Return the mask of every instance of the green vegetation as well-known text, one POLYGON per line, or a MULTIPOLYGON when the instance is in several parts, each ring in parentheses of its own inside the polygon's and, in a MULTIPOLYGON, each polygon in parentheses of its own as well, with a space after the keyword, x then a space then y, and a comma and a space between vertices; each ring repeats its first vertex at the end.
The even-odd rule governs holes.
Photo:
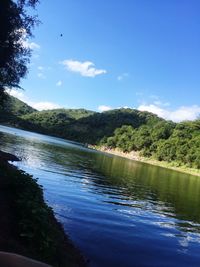
POLYGON ((60 109, 44 111, 36 111, 22 102, 12 97, 6 108, 12 116, 6 117, 4 112, 0 120, 4 122, 10 122, 10 124, 21 128, 33 131, 52 135, 79 142, 103 146, 110 148, 117 148, 124 152, 139 151, 141 156, 155 160, 167 162, 171 163, 175 166, 184 166, 188 168, 200 169, 200 120, 176 123, 162 119, 151 113, 147 112, 143 112, 133 109, 118 109, 100 113, 95 112, 82 109, 60 109))
POLYGON ((141 112, 137 110, 129 109, 120 109, 99 113, 83 109, 59 109, 33 112, 31 108, 25 104, 24 109, 17 109, 18 105, 18 101, 13 98, 12 99, 7 106, 7 109, 0 113, 0 121, 4 123, 9 123, 14 126, 33 131, 52 135, 84 143, 96 144, 103 138, 113 135, 115 129, 124 125, 130 125, 136 128, 140 127, 142 125, 153 125, 158 122, 163 120, 159 118, 155 115, 148 112, 141 112), (9 116, 5 116, 5 114, 9 114, 9 116))
POLYGON ((184 122, 176 124, 172 122, 166 121, 161 121, 153 125, 143 125, 138 128, 133 128, 135 127, 125 125, 120 128, 116 129, 113 136, 107 138, 101 139, 100 145, 103 145, 109 148, 120 148, 123 152, 140 151, 140 155, 146 157, 158 160, 167 162, 174 163, 174 166, 185 166, 191 168, 200 169, 200 119, 192 122, 184 122))
POLYGON ((14 218, 13 225, 15 229, 15 234, 19 244, 25 248, 23 254, 30 257, 46 262, 55 266, 78 266, 85 266, 83 260, 77 251, 66 238, 63 230, 60 224, 58 224, 54 217, 52 209, 48 207, 44 201, 42 188, 37 184, 37 180, 33 179, 33 177, 18 169, 4 162, 0 162, 1 172, 1 181, 3 177, 6 184, 5 188, 6 192, 6 195, 11 197, 10 202, 12 213, 14 213, 14 218))
POLYGON ((56 109, 54 110, 50 110, 38 112, 33 112, 35 113, 25 115, 20 118, 24 120, 25 121, 32 122, 37 128, 40 127, 55 134, 62 134, 63 130, 70 124, 79 119, 82 118, 92 115, 94 112, 83 109, 56 109))
POLYGON ((5 107, 4 107, 7 111, 8 112, 16 116, 21 116, 27 114, 29 114, 36 111, 36 110, 20 100, 12 96, 9 96, 5 104, 5 107))
POLYGON ((10 124, 17 127, 20 122, 21 121, 20 116, 27 114, 37 111, 25 103, 16 98, 5 93, 4 94, 6 101, 4 101, 4 105, 2 107, 0 104, 0 122, 3 123, 10 124))
POLYGON ((30 55, 31 53, 31 49, 23 44, 22 40, 25 40, 25 36, 27 38, 32 36, 32 29, 38 22, 36 16, 30 15, 30 10, 35 8, 39 0, 20 0, 16 1, 8 0, 0 1, 0 25, 2 25, 0 35, 0 53, 1 57, 0 64, 0 104, 1 106, 5 98, 5 89, 14 87, 19 88, 20 79, 25 77, 27 73, 27 65, 29 62, 30 55))
MULTIPOLYGON (((2 217, 6 216, 7 223, 15 229, 14 233, 9 231, 7 238, 9 243, 13 243, 14 247, 18 247, 15 252, 12 247, 8 247, 10 251, 19 253, 41 260, 56 266, 85 266, 84 261, 77 250, 71 244, 65 235, 63 230, 56 220, 51 209, 45 204, 41 187, 36 182, 30 175, 18 170, 0 159, 0 166, 1 182, 0 186, 1 192, 1 202, 3 199, 5 205, 3 208, 2 217), (8 212, 11 217, 7 217, 4 213, 6 206, 9 211, 8 212)), ((30 15, 34 13, 30 10, 35 8, 39 0, 4 0, 0 2, 0 23, 1 27, 0 38, 0 53, 1 57, 0 64, 0 122, 7 123, 18 127, 24 124, 24 120, 19 117, 34 112, 35 110, 19 100, 10 96, 6 92, 6 88, 20 88, 19 84, 21 79, 25 77, 28 71, 28 64, 30 59, 31 51, 30 47, 23 44, 30 37, 32 37, 32 29, 38 23, 37 16, 30 15)), ((1 250, 7 250, 5 241, 1 247, 1 250)), ((33 123, 26 122, 26 127, 33 127, 33 123)), ((5 234, 2 233, 1 242, 5 234)), ((5 230, 8 226, 4 224, 5 230)))
POLYGON ((21 120, 20 127, 34 131, 51 134, 57 136, 76 141, 84 143, 96 144, 103 138, 112 135, 117 127, 120 127, 125 124, 128 124, 136 128, 144 124, 145 125, 154 124, 159 121, 163 120, 157 117, 157 116, 147 112, 141 112, 136 110, 128 109, 121 109, 109 111, 102 113, 97 113, 81 109, 73 110, 68 110, 60 109, 58 110, 54 110, 38 112, 33 113, 26 115, 20 117, 21 120))

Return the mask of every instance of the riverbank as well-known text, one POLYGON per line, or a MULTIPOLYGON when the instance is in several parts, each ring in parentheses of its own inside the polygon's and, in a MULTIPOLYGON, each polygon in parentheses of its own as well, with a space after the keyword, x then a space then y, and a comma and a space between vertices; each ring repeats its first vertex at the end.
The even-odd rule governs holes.
POLYGON ((147 163, 156 166, 164 167, 165 168, 174 170, 185 173, 197 176, 200 176, 200 170, 186 167, 187 166, 177 166, 177 163, 173 162, 169 163, 168 162, 160 161, 154 159, 143 157, 140 156, 138 151, 124 152, 118 149, 106 148, 108 147, 102 146, 88 145, 88 148, 94 149, 102 152, 130 159, 132 160, 147 163))
POLYGON ((86 266, 86 261, 79 251, 65 234, 61 224, 57 222, 52 210, 44 201, 42 187, 38 185, 36 180, 30 175, 18 169, 6 161, 9 160, 10 153, 4 156, 0 155, 0 211, 1 215, 0 220, 0 250, 20 254, 44 262, 56 267, 68 267, 66 266, 79 267, 86 266))

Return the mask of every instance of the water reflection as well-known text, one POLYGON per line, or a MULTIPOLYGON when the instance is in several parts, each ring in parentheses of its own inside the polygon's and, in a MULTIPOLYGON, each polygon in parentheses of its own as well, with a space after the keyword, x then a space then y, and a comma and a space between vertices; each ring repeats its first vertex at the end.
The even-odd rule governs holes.
MULTIPOLYGON (((199 210, 200 200, 200 178, 194 176, 158 167, 148 165, 148 164, 141 163, 117 157, 107 157, 107 155, 99 154, 95 155, 98 159, 94 168, 96 172, 102 173, 105 175, 106 179, 95 180, 94 182, 102 184, 113 185, 120 188, 121 192, 126 198, 125 204, 130 205, 127 199, 142 200, 148 200, 149 204, 153 205, 157 204, 157 211, 162 211, 166 212, 172 209, 177 216, 178 219, 188 219, 196 222, 200 222, 200 214, 199 210)), ((107 193, 105 188, 105 191, 103 186, 104 193, 107 193)))
POLYGON ((44 186, 46 198, 53 207, 58 217, 63 223, 66 229, 81 248, 92 260, 91 266, 197 266, 200 261, 199 249, 200 245, 200 178, 154 166, 100 153, 86 149, 75 144, 58 139, 35 134, 10 129, 5 133, 0 133, 1 149, 19 155, 23 160, 18 166, 39 178, 39 182, 44 186), (137 265, 131 264, 136 259, 137 265), (147 255, 145 260, 143 254, 147 255))

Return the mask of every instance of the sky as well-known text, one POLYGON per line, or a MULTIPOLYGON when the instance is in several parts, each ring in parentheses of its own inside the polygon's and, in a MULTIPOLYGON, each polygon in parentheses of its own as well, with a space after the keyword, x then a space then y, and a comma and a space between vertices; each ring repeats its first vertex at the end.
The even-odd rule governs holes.
POLYGON ((28 76, 20 82, 24 90, 20 91, 11 90, 11 94, 18 97, 39 110, 63 107, 68 108, 84 108, 101 112, 111 109, 125 107, 135 108, 152 112, 164 118, 176 121, 193 120, 200 116, 200 18, 199 14, 200 6, 200 0, 83 0, 61 0, 53 1, 41 0, 36 11, 41 22, 39 26, 34 29, 34 38, 23 42, 33 49, 28 76))

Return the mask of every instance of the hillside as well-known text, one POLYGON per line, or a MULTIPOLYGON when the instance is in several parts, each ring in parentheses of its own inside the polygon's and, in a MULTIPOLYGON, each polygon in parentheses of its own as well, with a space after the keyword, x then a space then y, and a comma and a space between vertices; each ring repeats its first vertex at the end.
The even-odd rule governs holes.
POLYGON ((164 120, 151 113, 138 111, 134 109, 118 109, 100 113, 83 109, 58 109, 43 111, 37 111, 21 101, 13 97, 9 97, 6 107, 6 109, 1 117, 1 121, 5 122, 21 128, 42 133, 50 134, 68 139, 85 143, 96 144, 104 137, 108 137, 114 134, 115 129, 125 125, 129 125, 135 128, 145 125, 153 126, 158 122, 164 120), (6 114, 12 115, 10 117, 5 115, 6 114))
POLYGON ((37 132, 51 133, 56 135, 58 130, 66 127, 70 123, 75 120, 94 114, 94 112, 83 109, 58 109, 50 110, 38 111, 20 100, 12 96, 7 95, 7 99, 3 109, 0 110, 0 122, 4 123, 8 123, 14 126, 23 128, 33 130, 37 132))
POLYGON ((3 106, 1 107, 0 108, 0 122, 3 123, 8 123, 16 126, 16 125, 20 119, 20 116, 27 114, 29 114, 36 111, 36 110, 27 104, 20 100, 14 97, 7 94, 6 96, 6 100, 3 106))
POLYGON ((156 115, 148 112, 144 112, 133 109, 118 109, 100 113, 82 109, 59 109, 43 111, 36 111, 21 101, 11 97, 7 105, 12 115, 11 117, 5 115, 1 116, 1 121, 8 122, 13 126, 41 133, 48 134, 79 142, 103 146, 109 148, 116 148, 126 152, 137 151, 143 156, 161 161, 171 162, 177 166, 183 165, 191 168, 200 169, 200 120, 190 122, 174 123, 160 118, 156 115))
POLYGON ((85 143, 92 143, 94 144, 100 141, 103 137, 107 137, 113 134, 116 128, 120 127, 125 124, 130 125, 136 128, 144 124, 147 125, 153 125, 159 121, 163 120, 157 117, 157 116, 147 112, 141 112, 136 110, 128 109, 119 109, 105 112, 101 113, 97 113, 81 109, 75 110, 68 110, 60 109, 58 110, 52 110, 48 111, 36 112, 26 115, 22 116, 23 122, 21 125, 23 128, 27 128, 27 124, 31 122, 32 123, 31 130, 43 132, 48 133, 68 139, 77 141, 85 143))
POLYGON ((30 114, 30 113, 20 117, 24 119, 24 120, 31 121, 34 123, 49 128, 47 127, 57 126, 61 124, 65 125, 65 124, 70 122, 74 120, 77 120, 81 118, 89 116, 94 114, 94 112, 92 111, 87 110, 83 109, 66 109, 62 108, 64 109, 57 109, 49 110, 37 111, 33 113, 30 114))
POLYGON ((175 124, 175 123, 168 121, 161 121, 154 125, 143 125, 136 129, 131 126, 127 126, 125 125, 120 128, 117 128, 112 136, 105 138, 101 140, 100 145, 111 149, 115 148, 119 149, 124 152, 139 151, 141 156, 167 162, 172 163, 173 166, 184 166, 196 169, 200 169, 200 119, 195 121, 188 121, 175 124))
POLYGON ((6 102, 6 108, 5 106, 6 111, 16 116, 20 116, 22 115, 29 114, 36 111, 37 110, 33 108, 27 104, 20 100, 12 96, 8 95, 8 98, 6 102))
POLYGON ((20 117, 20 122, 19 126, 25 129, 26 129, 42 133, 54 135, 56 136, 65 138, 78 141, 77 139, 71 138, 71 125, 75 123, 80 119, 86 117, 93 115, 94 113, 93 111, 89 111, 84 109, 53 109, 55 110, 50 110, 31 113, 20 117))
POLYGON ((108 111, 101 113, 96 113, 91 116, 81 119, 72 124, 70 128, 71 134, 70 139, 74 138, 80 142, 91 143, 95 144, 100 141, 103 137, 107 137, 113 134, 116 128, 120 127, 124 125, 130 125, 136 128, 144 124, 153 124, 160 120, 157 116, 147 112, 141 112, 137 110, 129 109, 117 109, 115 110, 108 111))

